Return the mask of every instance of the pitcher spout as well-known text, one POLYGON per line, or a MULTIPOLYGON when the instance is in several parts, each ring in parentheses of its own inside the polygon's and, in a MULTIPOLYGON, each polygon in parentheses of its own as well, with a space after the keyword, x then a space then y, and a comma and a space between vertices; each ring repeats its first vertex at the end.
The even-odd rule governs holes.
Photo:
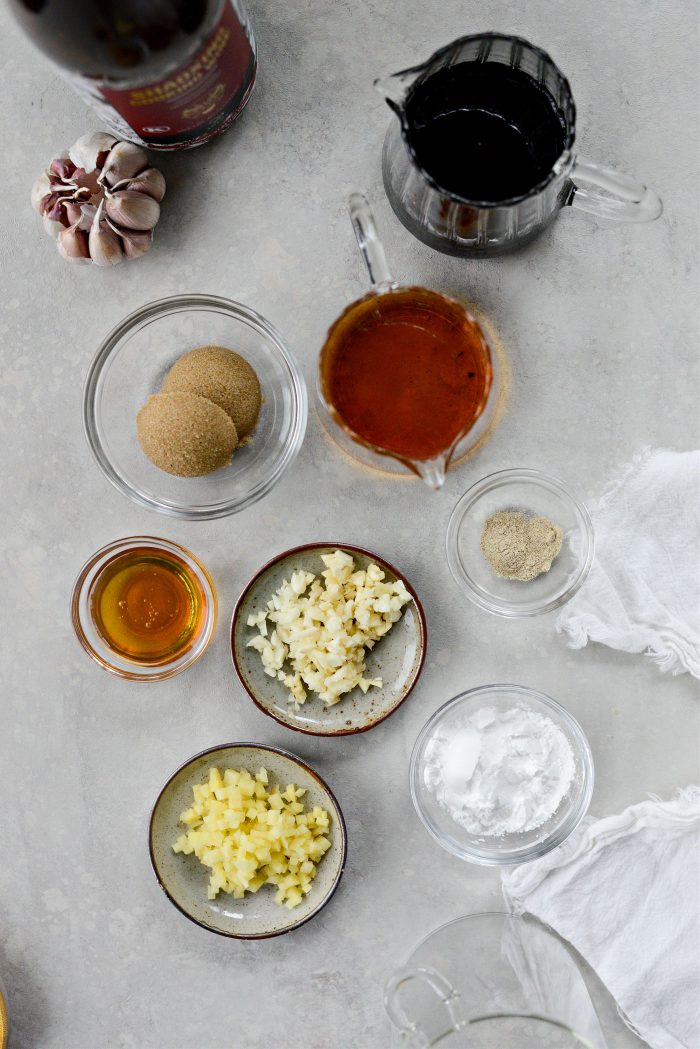
POLYGON ((404 111, 405 102, 410 89, 416 78, 416 70, 409 70, 374 80, 374 86, 385 99, 390 107, 401 116, 404 111))
POLYGON ((446 462, 445 457, 441 455, 429 460, 416 461, 412 463, 413 468, 415 471, 428 486, 434 490, 439 490, 444 484, 446 473, 446 462))

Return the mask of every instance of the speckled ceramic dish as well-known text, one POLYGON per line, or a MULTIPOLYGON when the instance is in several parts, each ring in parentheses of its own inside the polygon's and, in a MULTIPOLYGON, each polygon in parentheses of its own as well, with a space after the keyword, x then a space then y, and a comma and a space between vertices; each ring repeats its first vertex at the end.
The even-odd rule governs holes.
POLYGON ((152 810, 149 832, 150 858, 158 881, 171 902, 188 918, 211 932, 238 939, 262 939, 286 933, 306 923, 326 905, 336 890, 345 866, 347 846, 345 823, 338 802, 324 781, 304 762, 281 749, 249 743, 234 743, 209 749, 194 756, 173 774, 161 791, 152 810), (245 768, 253 774, 262 766, 267 768, 271 785, 292 783, 307 790, 304 800, 307 807, 319 805, 329 812, 331 819, 331 847, 321 860, 311 889, 298 906, 290 910, 275 903, 275 888, 267 885, 239 901, 222 891, 214 901, 207 899, 208 871, 194 855, 187 856, 173 852, 172 845, 186 829, 179 821, 180 814, 192 804, 192 786, 206 781, 210 769, 245 768))
POLYGON ((396 710, 411 692, 422 670, 427 642, 427 630, 424 612, 417 595, 407 580, 391 565, 370 551, 344 544, 321 543, 297 547, 281 554, 262 568, 244 590, 234 610, 231 626, 231 647, 234 666, 242 684, 257 706, 264 712, 286 727, 312 735, 343 735, 366 731, 381 722, 396 710), (338 549, 350 553, 358 569, 365 569, 372 561, 381 566, 390 582, 402 578, 413 600, 404 607, 402 617, 366 656, 367 677, 381 676, 383 688, 371 687, 365 696, 358 687, 348 693, 335 706, 327 707, 318 696, 310 694, 298 711, 289 700, 289 691, 283 684, 265 673, 259 653, 246 645, 258 630, 247 625, 248 616, 264 609, 270 597, 293 572, 302 569, 318 575, 325 568, 320 557, 338 549))
POLYGON ((4 992, 0 983, 0 1049, 6 1049, 9 1035, 9 1022, 4 992))

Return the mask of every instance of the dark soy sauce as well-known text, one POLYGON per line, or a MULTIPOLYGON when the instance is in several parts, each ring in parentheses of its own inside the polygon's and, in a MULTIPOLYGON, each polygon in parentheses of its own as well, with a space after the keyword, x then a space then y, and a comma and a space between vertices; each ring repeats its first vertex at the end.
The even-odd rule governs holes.
POLYGON ((415 84, 408 97, 406 107, 408 138, 419 164, 441 189, 468 200, 494 204, 526 194, 545 178, 564 149, 566 130, 562 115, 549 92, 525 72, 496 62, 467 62, 443 69, 415 84))

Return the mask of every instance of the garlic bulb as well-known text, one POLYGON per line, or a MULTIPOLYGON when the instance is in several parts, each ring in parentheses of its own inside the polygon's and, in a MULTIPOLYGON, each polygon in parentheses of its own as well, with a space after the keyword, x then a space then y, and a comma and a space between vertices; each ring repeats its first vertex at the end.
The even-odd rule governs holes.
POLYGON ((70 262, 92 262, 97 265, 108 266, 144 255, 153 244, 153 230, 160 216, 160 204, 165 192, 165 180, 161 172, 150 166, 146 153, 136 144, 120 141, 103 131, 80 137, 68 151, 55 157, 45 172, 35 181, 31 195, 32 206, 42 215, 46 231, 55 239, 59 253, 70 262))

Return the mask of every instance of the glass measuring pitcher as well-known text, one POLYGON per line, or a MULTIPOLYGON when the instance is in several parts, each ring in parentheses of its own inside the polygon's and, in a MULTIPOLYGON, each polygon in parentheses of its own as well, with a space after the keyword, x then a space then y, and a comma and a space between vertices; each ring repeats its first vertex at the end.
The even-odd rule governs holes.
POLYGON ((493 255, 514 250, 538 236, 566 205, 611 221, 646 222, 659 218, 663 207, 658 196, 638 181, 606 165, 584 159, 574 153, 576 110, 569 83, 546 52, 517 36, 489 33, 462 37, 433 54, 425 63, 374 82, 397 116, 388 129, 383 148, 383 179, 388 198, 399 219, 416 237, 440 251, 459 256, 493 255), (493 167, 484 169, 487 191, 473 178, 490 159, 493 167), (508 178, 520 167, 524 180, 508 178), (463 188, 456 168, 462 163, 463 188))
POLYGON ((392 975, 386 984, 384 1002, 389 1019, 401 1033, 402 1044, 409 1049, 426 1049, 437 1045, 441 1049, 563 1049, 606 1049, 606 1043, 583 977, 567 947, 545 926, 533 917, 491 912, 460 917, 432 932, 413 952, 405 966, 392 975))
POLYGON ((480 325, 459 301, 427 288, 400 285, 391 277, 369 205, 364 195, 355 192, 349 201, 350 216, 372 285, 369 293, 346 308, 331 327, 320 355, 318 393, 322 407, 321 418, 331 436, 352 456, 365 464, 391 471, 416 474, 435 490, 443 484, 449 464, 476 446, 485 437, 492 422, 498 387, 497 365, 480 325))

